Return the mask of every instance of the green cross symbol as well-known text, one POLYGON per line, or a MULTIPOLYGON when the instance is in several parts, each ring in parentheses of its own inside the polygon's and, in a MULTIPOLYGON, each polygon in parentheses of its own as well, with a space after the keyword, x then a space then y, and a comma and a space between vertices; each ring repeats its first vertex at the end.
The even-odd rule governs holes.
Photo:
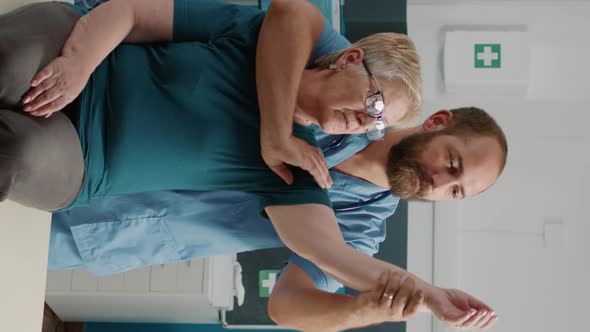
POLYGON ((474 62, 475 68, 501 68, 501 44, 475 44, 474 50, 475 64, 474 62))
POLYGON ((281 270, 259 270, 259 297, 265 298, 269 297, 276 282, 277 276, 281 270))

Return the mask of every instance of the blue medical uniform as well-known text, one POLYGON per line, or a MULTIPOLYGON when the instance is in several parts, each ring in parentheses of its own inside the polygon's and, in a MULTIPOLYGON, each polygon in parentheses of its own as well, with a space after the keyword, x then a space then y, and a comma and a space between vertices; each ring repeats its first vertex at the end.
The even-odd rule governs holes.
MULTIPOLYGON (((260 155, 260 115, 255 79, 256 53, 259 31, 266 13, 256 8, 214 1, 174 0, 173 42, 158 44, 120 44, 96 68, 74 106, 78 116, 76 123, 85 162, 85 178, 80 192, 75 201, 63 210, 87 205, 94 198, 167 190, 218 191, 240 191, 256 196, 259 202, 259 210, 275 205, 321 204, 332 207, 326 191, 318 187, 311 174, 298 168, 293 168, 294 182, 288 185, 268 167, 260 155)), ((317 146, 311 127, 294 124, 292 134, 313 146, 317 146)))
MULTIPOLYGON (((212 192, 180 191, 163 191, 97 199, 89 206, 53 214, 49 255, 49 269, 67 269, 85 267, 96 275, 106 275, 157 264, 171 263, 211 256, 283 246, 270 221, 259 215, 255 196, 242 192, 216 191, 212 192)), ((335 183, 328 192, 340 228, 347 243, 365 254, 372 255, 377 252, 379 244, 386 237, 385 219, 394 213, 399 200, 386 189, 360 179, 332 170, 331 175, 335 183)), ((321 135, 320 140, 329 168, 364 148, 369 143, 364 135, 337 136, 321 135)), ((308 260, 294 255, 288 260, 303 269, 321 290, 336 291, 341 285, 308 260)))
MULTIPOLYGON (((238 191, 159 191, 113 197, 98 198, 91 201, 91 205, 53 214, 49 255, 49 269, 55 270, 85 267, 95 274, 104 275, 122 272, 155 264, 162 264, 232 253, 283 246, 271 223, 259 214, 259 203, 254 195, 238 191)), ((395 212, 399 199, 391 195, 388 190, 362 180, 331 170, 331 174, 334 184, 328 193, 341 230, 347 243, 362 252, 371 255, 377 252, 379 244, 385 237, 385 219, 395 212)), ((366 147, 369 143, 365 135, 326 135, 314 126, 313 131, 330 167, 334 166, 366 147)), ((310 64, 317 57, 337 51, 350 45, 348 41, 326 24, 322 33, 312 53, 310 64)), ((289 260, 303 269, 320 289, 334 291, 342 286, 312 263, 294 254, 289 260)))

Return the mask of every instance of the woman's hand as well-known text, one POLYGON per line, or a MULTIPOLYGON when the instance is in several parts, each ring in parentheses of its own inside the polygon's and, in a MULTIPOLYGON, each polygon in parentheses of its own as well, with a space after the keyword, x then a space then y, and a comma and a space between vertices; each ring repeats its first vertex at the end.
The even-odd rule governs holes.
POLYGON ((383 273, 380 277, 378 285, 374 290, 362 293, 355 298, 356 303, 359 308, 359 317, 364 320, 363 325, 371 325, 386 322, 397 322, 406 321, 413 317, 424 301, 424 292, 416 287, 416 281, 412 278, 406 278, 400 286, 401 273, 392 272, 394 273, 383 273))
POLYGON ((435 316, 440 320, 444 322, 448 325, 455 328, 475 328, 484 329, 492 326, 497 318, 493 310, 485 304, 467 293, 454 289, 443 289, 439 288, 434 294, 431 294, 427 300, 427 305, 435 316))
POLYGON ((319 149, 310 145, 303 140, 293 136, 283 140, 266 138, 262 134, 261 141, 261 154, 263 159, 270 169, 284 180, 288 184, 293 184, 293 174, 286 164, 298 167, 310 173, 321 188, 329 188, 333 184, 324 158, 319 149))
POLYGON ((77 98, 84 88, 89 78, 91 73, 82 62, 65 56, 61 56, 51 61, 48 65, 35 75, 31 82, 32 87, 25 95, 22 100, 23 105, 23 110, 35 116, 42 116, 49 117, 52 113, 62 109, 77 98))

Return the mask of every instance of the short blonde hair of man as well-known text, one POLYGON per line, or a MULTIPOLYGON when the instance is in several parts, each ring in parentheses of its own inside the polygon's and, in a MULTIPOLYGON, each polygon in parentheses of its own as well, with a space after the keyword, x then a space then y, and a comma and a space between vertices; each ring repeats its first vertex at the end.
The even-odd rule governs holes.
POLYGON ((405 83, 410 101, 410 106, 404 117, 397 122, 389 125, 396 128, 407 128, 415 126, 420 118, 420 109, 422 94, 422 83, 420 59, 414 44, 406 35, 395 33, 377 33, 364 38, 352 44, 349 48, 318 58, 315 63, 318 68, 327 69, 333 64, 348 50, 354 48, 361 48, 364 52, 364 60, 368 68, 378 79, 387 80, 401 79, 405 83))

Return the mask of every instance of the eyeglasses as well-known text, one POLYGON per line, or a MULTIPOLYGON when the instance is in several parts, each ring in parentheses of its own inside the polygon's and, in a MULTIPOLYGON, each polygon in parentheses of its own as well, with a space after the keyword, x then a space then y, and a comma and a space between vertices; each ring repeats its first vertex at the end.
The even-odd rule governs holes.
POLYGON ((383 93, 381 88, 378 82, 375 77, 368 68, 365 62, 366 61, 362 61, 363 66, 378 89, 377 93, 372 94, 365 98, 365 109, 368 114, 376 119, 375 123, 375 127, 368 130, 367 133, 367 137, 371 140, 382 140, 385 135, 385 131, 386 127, 382 117, 384 112, 385 106, 383 93))

